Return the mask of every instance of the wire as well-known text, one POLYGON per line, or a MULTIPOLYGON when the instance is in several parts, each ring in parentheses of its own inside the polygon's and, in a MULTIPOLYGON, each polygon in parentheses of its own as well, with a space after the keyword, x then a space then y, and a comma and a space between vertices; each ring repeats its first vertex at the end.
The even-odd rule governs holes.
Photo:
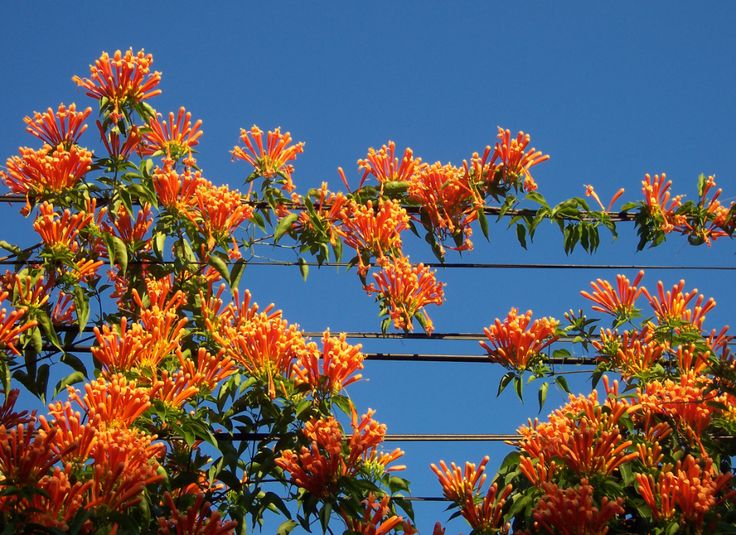
MULTIPOLYGON (((424 266, 439 269, 541 269, 564 270, 568 269, 579 270, 651 270, 704 271, 736 271, 736 266, 692 265, 618 264, 575 264, 553 263, 491 263, 441 262, 421 262, 424 266)), ((252 260, 244 262, 246 266, 297 267, 326 267, 347 268, 353 266, 348 262, 325 262, 321 263, 310 261, 301 262, 295 261, 281 261, 277 260, 259 261, 252 260)), ((208 262, 200 261, 185 261, 160 260, 156 261, 130 261, 127 265, 142 265, 149 266, 181 264, 207 266, 208 262)), ((4 258, 0 260, 0 265, 26 265, 43 264, 43 259, 28 259, 21 261, 4 258)), ((233 266, 239 263, 232 261, 224 261, 225 265, 233 266)), ((379 265, 370 261, 369 266, 374 267, 379 265)))
MULTIPOLYGON (((521 435, 514 434, 417 434, 388 434, 384 435, 383 442, 517 442, 521 439, 521 435)), ((284 435, 277 434, 246 432, 236 432, 234 433, 214 433, 215 439, 220 440, 247 441, 264 441, 275 440, 284 435)), ((347 435, 345 439, 350 438, 347 435)))

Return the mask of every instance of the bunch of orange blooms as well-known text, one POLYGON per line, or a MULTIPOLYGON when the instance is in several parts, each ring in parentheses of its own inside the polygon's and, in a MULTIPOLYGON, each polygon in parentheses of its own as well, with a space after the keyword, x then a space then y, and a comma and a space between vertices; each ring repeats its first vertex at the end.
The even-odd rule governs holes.
MULTIPOLYGON (((425 240, 441 262, 449 251, 471 252, 474 225, 488 235, 486 214, 515 211, 522 202, 536 204, 535 217, 521 218, 516 231, 523 246, 542 220, 562 228, 567 251, 579 244, 591 252, 597 247, 599 227, 616 229, 610 217, 622 191, 605 208, 591 185, 585 190, 601 210, 576 197, 549 207, 531 171, 550 157, 532 147, 530 135, 499 128, 496 140, 461 164, 429 163, 391 141, 357 161, 358 185, 353 191, 344 169, 337 168, 345 191, 331 191, 328 184, 299 194, 293 165, 305 146, 280 129, 243 128, 231 157, 248 165, 244 191, 208 180, 196 160, 203 124, 183 108, 161 114, 152 107, 162 80, 150 54, 131 50, 103 53, 75 83, 96 103, 95 135, 87 131, 92 108, 63 103, 25 118, 26 128, 40 147, 23 147, 6 161, 0 180, 26 203, 21 214, 31 217, 40 242, 24 249, 2 241, 16 267, 0 277, 0 374, 4 401, 0 407, 0 524, 9 531, 142 532, 227 534, 261 523, 271 513, 285 516, 280 534, 298 527, 372 535, 416 533, 405 480, 397 476, 402 450, 383 450, 387 430, 368 408, 361 417, 345 389, 361 379, 365 355, 343 335, 325 330, 318 344, 273 305, 260 308, 239 284, 246 264, 259 257, 258 247, 275 246, 292 252, 305 277, 309 255, 319 264, 338 261, 346 249, 364 290, 379 303, 382 330, 434 330, 427 308, 445 302, 444 285, 426 263, 412 263, 404 249, 410 233, 425 232, 425 240), (45 414, 18 410, 19 386, 49 407, 45 414)), ((522 425, 517 450, 485 490, 487 457, 478 464, 432 466, 446 498, 476 533, 571 533, 715 531, 734 519, 732 477, 725 467, 734 451, 721 437, 736 434, 736 376, 727 329, 705 331, 706 319, 716 303, 679 283, 667 292, 661 282, 652 293, 636 279, 596 280, 583 296, 594 303, 593 310, 614 317, 611 326, 595 333, 588 318, 568 315, 569 324, 512 310, 485 329, 488 361, 507 368, 501 387, 513 379, 520 397, 523 380, 544 379, 540 402, 554 373, 548 353, 565 338, 596 350, 597 374, 620 374, 621 384, 604 378, 605 393, 574 396, 545 420, 522 425), (643 295, 652 313, 642 314, 637 305, 643 295)), ((660 244, 670 232, 679 232, 695 245, 733 235, 734 205, 725 205, 713 177, 700 177, 697 203, 673 194, 664 174, 644 177, 642 201, 621 210, 634 216, 642 246, 660 244)))

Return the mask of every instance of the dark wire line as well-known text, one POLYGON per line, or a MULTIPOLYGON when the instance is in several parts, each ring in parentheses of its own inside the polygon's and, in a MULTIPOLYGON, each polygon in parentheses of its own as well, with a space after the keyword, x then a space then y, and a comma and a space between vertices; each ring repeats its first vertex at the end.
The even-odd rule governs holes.
MULTIPOLYGON (((493 364, 486 355, 437 354, 411 353, 382 353, 363 353, 365 360, 374 361, 422 362, 444 362, 467 363, 482 363, 493 364)), ((570 357, 550 357, 544 360, 550 364, 559 365, 596 365, 596 357, 580 356, 572 356, 570 357)), ((92 346, 74 344, 62 346, 63 351, 69 353, 90 353, 92 346)), ((44 346, 42 350, 51 352, 59 350, 54 346, 44 346)))
MULTIPOLYGON (((438 269, 542 269, 563 270, 567 269, 580 270, 666 270, 689 271, 736 271, 736 266, 694 265, 623 264, 530 263, 495 263, 439 262, 420 262, 425 266, 438 269)), ((325 267, 348 268, 352 264, 345 262, 326 262, 320 263, 312 261, 299 262, 295 261, 264 260, 256 261, 252 260, 244 262, 244 266, 275 267, 325 267)), ((176 261, 172 260, 140 261, 130 260, 127 265, 141 265, 150 266, 184 264, 189 265, 208 266, 208 262, 200 261, 176 261)), ((43 259, 29 259, 21 261, 6 259, 0 259, 0 265, 34 265, 43 264, 43 259)), ((235 266, 237 262, 225 260, 224 265, 235 266)), ((367 264, 373 267, 379 266, 374 261, 367 264)))
MULTIPOLYGON (((586 211, 580 210, 576 216, 559 215, 557 219, 578 221, 583 220, 596 220, 600 215, 604 215, 614 222, 634 222, 637 214, 626 212, 598 211, 586 211)), ((539 210, 523 208, 504 208, 500 206, 483 206, 483 212, 487 215, 495 215, 501 217, 513 217, 517 216, 534 218, 539 210)), ((15 204, 28 202, 25 196, 19 195, 0 195, 0 202, 15 204)), ((270 208, 269 204, 263 201, 255 201, 243 200, 242 203, 260 209, 270 208)), ((305 210, 304 204, 286 201, 282 204, 286 209, 305 210)), ((421 212, 421 207, 412 205, 402 205, 408 213, 417 213, 421 212)), ((103 197, 98 197, 101 206, 109 202, 109 198, 103 197)), ((321 203, 317 202, 312 204, 317 211, 323 207, 321 203)), ((139 205, 139 201, 134 201, 133 204, 139 205)))
MULTIPOLYGON (((432 433, 413 433, 409 434, 385 434, 383 442, 517 442, 521 439, 521 435, 515 434, 454 434, 432 433)), ((285 435, 277 434, 250 432, 236 432, 232 433, 214 433, 214 437, 218 440, 233 441, 270 441, 278 439, 285 435)), ((344 438, 349 440, 349 435, 344 438)))

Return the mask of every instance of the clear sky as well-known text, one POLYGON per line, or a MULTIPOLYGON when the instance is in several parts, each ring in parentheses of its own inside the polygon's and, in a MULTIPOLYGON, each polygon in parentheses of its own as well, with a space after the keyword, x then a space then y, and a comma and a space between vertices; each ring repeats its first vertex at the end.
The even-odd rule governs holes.
MULTIPOLYGON (((357 179, 356 160, 391 138, 427 161, 459 162, 494 142, 497 126, 531 132, 533 145, 553 157, 534 171, 540 190, 552 203, 584 192, 583 184, 594 184, 604 199, 625 186, 627 200, 640 199, 643 174, 667 172, 677 191, 693 197, 698 173, 715 174, 727 200, 736 193, 736 108, 733 60, 736 55, 736 4, 728 2, 390 2, 16 2, 2 4, 0 111, 0 157, 15 154, 19 145, 32 143, 23 132, 23 116, 65 101, 88 105, 83 93, 71 81, 72 74, 87 75, 89 65, 104 50, 143 48, 155 56, 154 68, 163 72, 162 95, 150 103, 164 114, 183 105, 204 122, 198 159, 209 179, 239 187, 249 169, 229 160, 241 127, 283 128, 307 144, 296 164, 295 181, 301 193, 325 180, 338 189, 337 165, 357 179)), ((367 380, 351 389, 359 410, 372 406, 391 433, 511 433, 538 410, 533 399, 523 406, 508 392, 497 399, 495 394, 501 369, 489 364, 368 363, 364 374, 367 380)), ((583 304, 578 294, 595 277, 614 278, 614 271, 446 270, 438 273, 446 283, 447 305, 430 311, 438 332, 477 332, 514 306, 553 316, 583 304)), ((378 330, 377 310, 352 273, 313 269, 305 285, 294 268, 248 267, 242 282, 260 303, 276 302, 288 319, 308 330, 378 330)), ((543 262, 734 265, 734 244, 725 239, 708 248, 693 248, 677 236, 662 248, 636 253, 633 232, 623 227, 617 243, 604 234, 599 254, 564 256, 559 232, 544 227, 527 252, 521 248, 502 223, 491 226, 492 240, 487 244, 476 229, 476 250, 462 260, 485 262, 543 262)), ((437 496, 440 491, 427 465, 438 460, 477 461, 487 452, 498 463, 509 447, 489 444, 406 444, 402 444, 416 496, 437 496)), ((644 279, 651 287, 659 277, 669 285, 683 278, 720 303, 710 320, 713 327, 729 323, 735 296, 732 272, 651 272, 644 279)), ((481 354, 475 343, 411 342, 365 344, 366 351, 380 351, 481 354)), ((14 207, 3 207, 0 218, 5 227, 0 239, 23 242, 29 238, 30 222, 21 220, 14 207)), ((417 522, 423 533, 445 516, 441 506, 416 504, 417 522)), ((419 243, 408 245, 413 260, 432 260, 430 252, 419 243)), ((447 532, 469 531, 459 522, 453 522, 447 532)), ((563 398, 551 395, 547 410, 563 398)))

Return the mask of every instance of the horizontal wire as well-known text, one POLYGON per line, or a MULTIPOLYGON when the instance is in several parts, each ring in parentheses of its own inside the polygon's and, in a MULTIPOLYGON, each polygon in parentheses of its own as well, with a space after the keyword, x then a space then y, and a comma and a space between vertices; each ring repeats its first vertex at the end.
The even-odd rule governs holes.
MULTIPOLYGON (((487 355, 438 354, 410 353, 388 353, 380 352, 378 353, 363 353, 365 360, 374 361, 429 362, 485 363, 492 364, 487 355)), ((545 359, 545 362, 557 365, 596 365, 596 357, 580 356, 572 356, 570 357, 552 357, 545 359)), ((93 346, 73 344, 62 346, 62 351, 70 353, 90 353, 93 346)), ((54 346, 44 346, 43 351, 53 352, 59 350, 54 346)))
MULTIPOLYGON (((633 222, 636 218, 636 213, 605 211, 585 211, 581 210, 578 216, 559 215, 559 219, 566 220, 596 220, 596 216, 605 215, 613 222, 633 222)), ((500 217, 535 217, 538 213, 538 209, 516 208, 506 208, 499 206, 493 206, 485 205, 482 211, 487 215, 496 215, 500 217)), ((0 195, 0 202, 12 204, 24 204, 28 202, 25 196, 19 195, 0 195)), ((242 203, 256 208, 270 208, 268 202, 243 200, 242 203)), ((303 210, 307 209, 304 204, 286 201, 282 204, 286 209, 303 210)), ((408 213, 417 213, 421 212, 421 207, 412 205, 402 205, 408 213)), ((103 205, 109 202, 109 198, 98 197, 98 201, 103 205)), ((318 210, 322 208, 322 203, 313 203, 313 207, 318 210)), ((139 204, 137 201, 132 204, 139 204)))
MULTIPOLYGON (((383 440, 385 442, 517 442, 521 439, 521 435, 515 434, 447 434, 425 433, 415 433, 411 434, 385 434, 383 440)), ((214 437, 218 440, 249 441, 261 441, 276 440, 284 435, 266 433, 248 432, 221 433, 214 433, 214 437)), ((343 438, 349 439, 349 434, 343 438)))
MULTIPOLYGON (((552 263, 496 263, 438 262, 421 262, 424 266, 439 269, 542 269, 563 270, 567 269, 578 270, 667 270, 690 271, 736 271, 736 266, 696 265, 668 265, 646 264, 584 264, 552 263)), ((271 260, 267 261, 246 261, 245 266, 274 267, 327 267, 346 268, 354 266, 347 262, 326 262, 320 263, 312 261, 305 262, 271 260)), ((181 264, 207 266, 209 262, 199 261, 188 261, 159 260, 155 261, 129 261, 127 265, 144 265, 149 266, 181 264)), ((43 259, 28 259, 21 261, 9 259, 0 259, 0 265, 26 265, 43 264, 43 259)), ((239 263, 234 261, 223 261, 225 265, 233 266, 239 263)), ((378 267, 378 263, 370 262, 367 266, 378 267)))

